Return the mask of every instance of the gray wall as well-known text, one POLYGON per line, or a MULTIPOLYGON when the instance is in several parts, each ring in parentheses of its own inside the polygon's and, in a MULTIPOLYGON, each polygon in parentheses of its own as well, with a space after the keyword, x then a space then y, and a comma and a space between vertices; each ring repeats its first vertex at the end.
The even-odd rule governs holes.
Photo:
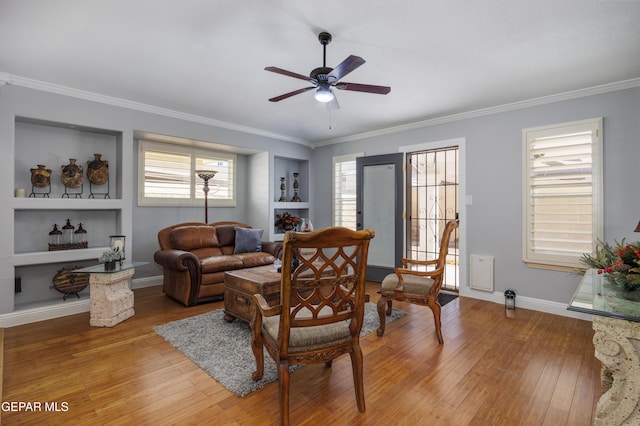
MULTIPOLYGON (((3 201, 13 198, 13 168, 14 146, 13 123, 16 116, 118 131, 131 141, 137 131, 207 142, 219 145, 227 145, 240 152, 254 152, 267 151, 276 155, 310 159, 311 147, 277 139, 188 120, 150 113, 13 85, 0 86, 0 121, 3 127, 0 133, 0 144, 4 153, 11 161, 4 179, 0 180, 1 192, 3 201)), ((204 221, 204 208, 154 207, 137 207, 137 140, 125 145, 133 148, 124 156, 133 157, 134 170, 130 170, 125 174, 132 191, 130 195, 132 210, 132 236, 127 235, 127 251, 133 254, 133 260, 150 262, 147 266, 136 269, 136 279, 162 275, 162 271, 153 261, 153 254, 157 248, 157 231, 163 227, 184 221, 204 221)), ((210 208, 209 221, 228 220, 246 221, 247 191, 247 161, 245 155, 238 155, 238 202, 236 208, 210 208)), ((0 278, 4 290, 13 293, 13 276, 8 257, 1 260, 0 278)), ((1 216, 4 229, 13 229, 13 215, 5 210, 1 216)), ((2 243, 2 253, 12 253, 11 238, 5 238, 2 243)), ((43 150, 54 149, 49 146, 42 146, 43 150)))
MULTIPOLYGON (((611 241, 625 237, 630 240, 640 239, 632 231, 640 218, 640 199, 638 195, 637 173, 640 156, 640 89, 636 88, 489 115, 338 144, 319 147, 313 150, 303 145, 200 123, 9 85, 0 89, 1 123, 12 123, 15 115, 117 130, 129 138, 137 130, 228 145, 251 151, 269 151, 275 155, 311 159, 310 173, 312 180, 311 216, 316 227, 330 226, 331 222, 331 162, 333 156, 359 152, 369 155, 397 152, 398 147, 458 138, 466 139, 466 194, 473 196, 473 204, 466 207, 464 234, 467 254, 495 255, 495 281, 497 293, 512 287, 519 296, 566 303, 575 289, 580 277, 573 274, 526 268, 521 259, 521 133, 523 128, 604 116, 605 239, 611 241)), ((202 210, 195 208, 136 207, 136 170, 125 174, 132 178, 133 192, 133 228, 130 247, 135 259, 150 262, 148 266, 137 271, 136 278, 159 276, 161 272, 153 262, 153 253, 157 247, 157 231, 162 227, 182 221, 202 220, 202 210)), ((239 158, 238 205, 235 209, 211 208, 209 217, 215 220, 246 220, 246 159, 239 158)), ((13 156, 12 131, 3 131, 0 145, 13 156)), ((12 178, 1 181, 3 200, 13 195, 12 178)), ((3 283, 12 287, 13 283, 7 280, 8 270, 2 270, 3 283)), ((137 145, 134 141, 132 152, 125 154, 137 157, 137 145)), ((462 287, 468 284, 468 273, 461 277, 462 287)), ((5 228, 12 228, 11 220, 6 220, 5 228)))
MULTIPOLYGON (((312 193, 315 198, 314 226, 331 226, 331 162, 333 156, 364 152, 368 155, 398 152, 398 147, 458 138, 466 138, 466 194, 473 196, 473 204, 467 206, 464 220, 467 255, 476 254, 495 256, 495 291, 502 292, 508 288, 516 290, 518 296, 567 303, 576 288, 580 277, 575 274, 528 268, 522 261, 522 129, 526 128, 598 117, 604 117, 604 236, 607 242, 624 238, 634 241, 640 238, 633 230, 640 219, 640 199, 638 185, 638 170, 640 159, 640 88, 625 90, 500 113, 316 148, 312 157, 315 179, 312 193)), ((468 272, 461 279, 461 285, 466 287, 469 279, 468 272)), ((467 257, 460 262, 469 262, 467 257)))

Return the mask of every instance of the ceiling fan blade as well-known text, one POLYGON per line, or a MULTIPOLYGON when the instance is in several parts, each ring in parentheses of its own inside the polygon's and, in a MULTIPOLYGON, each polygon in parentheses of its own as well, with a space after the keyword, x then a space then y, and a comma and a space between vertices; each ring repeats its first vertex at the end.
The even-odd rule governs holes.
POLYGON ((295 95, 303 93, 309 90, 316 89, 314 88, 316 87, 313 86, 301 89, 300 89, 269 99, 270 102, 277 102, 295 95))
POLYGON ((363 92, 379 94, 387 94, 390 92, 391 88, 387 86, 382 86, 372 85, 353 83, 342 82, 335 85, 335 87, 339 89, 344 90, 363 92))
POLYGON ((286 70, 276 67, 265 67, 265 70, 287 76, 311 82, 315 81, 314 80, 307 76, 302 75, 297 73, 286 70))
POLYGON ((328 75, 328 82, 336 82, 366 62, 363 58, 353 55, 351 55, 333 69, 328 75))

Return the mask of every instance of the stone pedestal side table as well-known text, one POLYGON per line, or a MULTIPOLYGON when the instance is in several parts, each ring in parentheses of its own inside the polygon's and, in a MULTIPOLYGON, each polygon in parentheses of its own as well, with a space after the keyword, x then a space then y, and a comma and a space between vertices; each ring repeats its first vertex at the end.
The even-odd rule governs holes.
POLYGON ((611 281, 606 274, 597 274, 597 270, 591 268, 585 274, 568 307, 569 310, 593 314, 592 322, 594 331, 593 340, 596 358, 601 361, 601 384, 602 394, 597 404, 594 422, 595 426, 632 425, 640 425, 640 303, 611 281))
POLYGON ((130 279, 135 274, 135 267, 145 264, 147 262, 135 262, 131 263, 125 263, 117 266, 115 270, 105 272, 103 264, 73 271, 79 273, 90 273, 89 283, 90 289, 90 325, 98 327, 111 327, 133 316, 134 314, 134 295, 129 286, 130 279))
POLYGON ((595 355, 602 363, 601 379, 602 395, 597 404, 596 425, 623 425, 640 424, 640 322, 636 322, 598 316, 594 316, 593 320, 595 355))
POLYGON ((134 315, 134 295, 129 286, 129 281, 135 270, 133 268, 109 274, 100 274, 92 273, 90 276, 90 326, 111 327, 134 315))

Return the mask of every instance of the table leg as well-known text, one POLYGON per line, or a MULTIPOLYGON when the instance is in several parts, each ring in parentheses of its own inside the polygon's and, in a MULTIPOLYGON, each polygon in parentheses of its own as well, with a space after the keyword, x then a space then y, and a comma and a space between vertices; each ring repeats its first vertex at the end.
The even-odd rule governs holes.
POLYGON ((636 322, 594 315, 593 320, 595 355, 602 363, 602 395, 597 404, 595 425, 623 425, 640 424, 640 323, 636 322))

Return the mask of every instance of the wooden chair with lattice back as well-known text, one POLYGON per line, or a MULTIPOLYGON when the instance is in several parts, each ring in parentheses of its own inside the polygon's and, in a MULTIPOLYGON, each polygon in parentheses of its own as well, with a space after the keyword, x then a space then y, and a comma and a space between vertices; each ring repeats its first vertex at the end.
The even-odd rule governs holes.
POLYGON ((380 326, 377 332, 377 336, 383 336, 385 329, 385 310, 387 315, 391 314, 393 300, 402 301, 427 306, 432 310, 438 342, 443 345, 443 340, 441 328, 441 307, 438 301, 438 295, 442 286, 445 269, 445 264, 452 233, 459 225, 459 220, 455 219, 446 224, 441 237, 438 258, 433 260, 416 260, 405 258, 401 258, 402 268, 395 268, 394 273, 386 276, 382 282, 380 292, 381 296, 377 304, 377 309, 380 320, 380 326), (435 267, 429 271, 428 267, 435 267))
POLYGON ((253 374, 253 380, 261 380, 264 370, 264 347, 276 363, 279 376, 281 423, 286 426, 289 422, 289 366, 297 364, 324 363, 330 368, 333 359, 345 354, 350 354, 358 411, 365 412, 363 381, 363 355, 358 341, 363 322, 365 303, 365 274, 369 243, 374 236, 374 230, 355 231, 340 227, 332 227, 306 233, 286 232, 284 239, 282 263, 280 305, 270 306, 261 294, 254 295, 257 307, 252 322, 252 348, 256 361, 256 370, 253 374))

